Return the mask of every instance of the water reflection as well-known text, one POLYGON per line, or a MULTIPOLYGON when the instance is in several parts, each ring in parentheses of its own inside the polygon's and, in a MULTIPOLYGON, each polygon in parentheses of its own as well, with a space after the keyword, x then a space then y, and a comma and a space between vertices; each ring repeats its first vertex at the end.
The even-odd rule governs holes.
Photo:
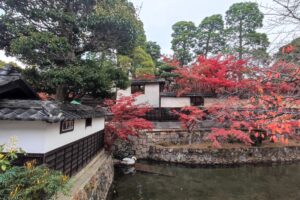
POLYGON ((117 192, 113 199, 116 200, 201 200, 199 199, 208 200, 300 200, 300 164, 293 164, 291 165, 267 166, 245 166, 237 168, 190 168, 166 165, 154 165, 160 173, 174 174, 174 177, 140 173, 138 172, 134 175, 123 175, 117 174, 116 178, 115 189, 117 192))

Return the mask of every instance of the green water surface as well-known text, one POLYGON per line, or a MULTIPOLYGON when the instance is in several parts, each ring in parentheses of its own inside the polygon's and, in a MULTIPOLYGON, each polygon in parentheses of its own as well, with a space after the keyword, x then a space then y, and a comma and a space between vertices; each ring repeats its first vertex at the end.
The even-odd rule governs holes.
POLYGON ((300 164, 295 164, 271 166, 246 166, 230 168, 192 168, 180 166, 174 166, 166 164, 154 164, 155 170, 160 173, 173 174, 173 177, 143 173, 138 172, 133 175, 122 175, 117 172, 114 185, 114 191, 113 200, 300 200, 300 164))

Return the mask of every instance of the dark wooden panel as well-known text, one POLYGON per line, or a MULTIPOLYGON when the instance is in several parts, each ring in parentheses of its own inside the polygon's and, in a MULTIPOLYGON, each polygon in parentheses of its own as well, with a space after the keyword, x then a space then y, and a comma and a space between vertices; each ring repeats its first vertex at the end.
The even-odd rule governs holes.
POLYGON ((48 166, 53 169, 59 170, 67 175, 72 176, 82 168, 102 149, 104 145, 104 133, 105 132, 101 131, 94 134, 74 142, 49 152, 44 155, 44 163, 48 166))
MULTIPOLYGON (((150 121, 178 121, 178 116, 176 116, 172 111, 176 108, 153 108, 143 117, 146 119, 150 121)), ((178 110, 180 109, 175 109, 178 110)))

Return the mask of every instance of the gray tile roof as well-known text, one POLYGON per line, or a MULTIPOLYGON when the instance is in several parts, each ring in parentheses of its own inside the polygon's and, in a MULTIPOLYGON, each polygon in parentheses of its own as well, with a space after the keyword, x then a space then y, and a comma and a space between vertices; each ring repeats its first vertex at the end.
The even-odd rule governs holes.
POLYGON ((88 106, 81 105, 65 104, 57 102, 51 101, 29 100, 0 100, 0 120, 11 120, 34 121, 43 121, 51 123, 54 123, 65 120, 70 120, 90 118, 104 117, 105 112, 101 109, 95 109, 88 106))
MULTIPOLYGON (((181 95, 180 97, 213 97, 214 95, 207 93, 195 92, 193 93, 189 93, 181 95)), ((176 92, 162 92, 161 91, 160 96, 165 97, 177 97, 177 96, 176 92)))
POLYGON ((160 78, 161 79, 148 79, 150 80, 144 79, 136 79, 131 81, 131 85, 135 85, 146 84, 161 83, 165 83, 165 80, 160 78))
POLYGON ((7 64, 4 68, 0 69, 0 99, 30 99, 35 100, 39 99, 38 95, 36 93, 26 82, 22 77, 20 73, 12 66, 7 64))

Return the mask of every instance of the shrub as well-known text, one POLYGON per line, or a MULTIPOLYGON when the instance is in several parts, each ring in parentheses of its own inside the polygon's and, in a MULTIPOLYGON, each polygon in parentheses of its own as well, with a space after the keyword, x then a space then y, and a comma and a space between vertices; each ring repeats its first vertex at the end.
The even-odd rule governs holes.
POLYGON ((25 166, 21 167, 13 167, 9 169, 4 173, 0 174, 0 196, 2 200, 45 200, 52 199, 56 196, 58 192, 62 192, 66 193, 68 189, 68 177, 64 175, 60 172, 52 170, 44 166, 35 166, 35 162, 27 162, 25 166))

